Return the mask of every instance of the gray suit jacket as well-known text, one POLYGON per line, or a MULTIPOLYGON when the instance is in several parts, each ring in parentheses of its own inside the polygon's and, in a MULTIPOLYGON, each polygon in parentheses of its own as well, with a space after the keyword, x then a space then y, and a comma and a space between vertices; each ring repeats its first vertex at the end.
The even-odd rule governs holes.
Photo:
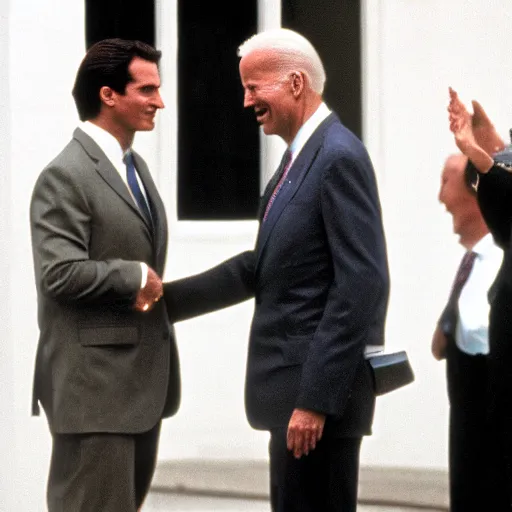
POLYGON ((149 430, 164 416, 174 414, 179 406, 180 392, 179 365, 173 330, 162 300, 148 313, 137 313, 131 308, 141 283, 140 262, 145 262, 161 276, 164 270, 167 241, 167 226, 164 207, 144 160, 135 154, 135 163, 148 197, 153 219, 153 227, 143 217, 118 173, 95 142, 80 129, 76 129, 72 140, 56 158, 43 170, 34 187, 30 210, 33 253, 38 300, 38 319, 40 334, 34 381, 33 413, 38 414, 37 400, 43 405, 52 432, 67 434, 93 432, 137 433, 149 430))

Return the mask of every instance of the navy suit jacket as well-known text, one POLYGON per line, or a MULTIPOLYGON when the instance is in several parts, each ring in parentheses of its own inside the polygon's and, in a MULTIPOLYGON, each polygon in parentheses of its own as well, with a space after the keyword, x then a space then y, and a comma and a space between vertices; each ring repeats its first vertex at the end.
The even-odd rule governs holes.
POLYGON ((295 407, 319 411, 327 415, 325 434, 356 436, 370 433, 375 399, 371 374, 364 356, 365 345, 384 343, 384 325, 388 299, 389 281, 386 252, 377 187, 373 168, 364 146, 339 120, 335 114, 330 114, 314 132, 293 163, 286 180, 259 231, 255 249, 241 254, 204 273, 164 285, 170 318, 177 321, 255 296, 255 308, 249 339, 245 396, 247 417, 254 428, 264 429, 285 428, 295 407))

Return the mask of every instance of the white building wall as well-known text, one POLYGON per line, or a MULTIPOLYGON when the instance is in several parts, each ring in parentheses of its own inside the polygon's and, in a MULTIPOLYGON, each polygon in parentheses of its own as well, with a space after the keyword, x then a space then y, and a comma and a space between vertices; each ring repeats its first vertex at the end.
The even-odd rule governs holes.
MULTIPOLYGON (((508 32, 511 26, 509 0, 459 0, 443 1, 365 0, 365 138, 379 176, 391 271, 392 289, 387 328, 388 348, 407 348, 417 374, 416 384, 378 400, 374 434, 364 442, 362 462, 368 465, 394 465, 424 467, 446 467, 446 406, 444 367, 430 357, 430 334, 448 293, 461 251, 451 231, 451 221, 437 201, 438 178, 445 156, 456 149, 447 130, 447 88, 450 84, 460 90, 463 99, 479 98, 505 136, 512 113, 509 106, 511 73, 508 32)), ((31 257, 28 209, 31 189, 40 170, 67 142, 78 119, 70 93, 78 65, 84 53, 83 2, 52 0, 51 4, 34 0, 1 0, 0 5, 0 257, 4 306, 0 311, 3 336, 0 357, 2 415, 1 420, 0 510, 42 510, 50 441, 44 418, 29 418, 32 374, 37 339, 36 304, 31 257)), ((183 387, 182 407, 178 416, 165 422, 159 458, 215 458, 266 459, 268 435, 249 429, 243 411, 243 379, 252 301, 233 308, 177 325, 182 365, 183 387)), ((137 137, 137 146, 147 158, 167 205, 171 231, 167 278, 182 276, 202 270, 254 244, 256 222, 177 222, 176 217, 176 88, 175 77, 177 45, 174 2, 161 1, 159 35, 164 57, 162 65, 163 93, 167 108, 160 115, 156 132, 137 137)))
POLYGON ((7 236, 2 238, 2 245, 7 251, 7 260, 1 268, 8 269, 9 286, 5 301, 9 317, 2 327, 11 365, 10 370, 1 376, 2 385, 12 386, 9 397, 4 397, 14 404, 6 410, 2 404, 2 416, 8 416, 10 424, 5 438, 13 454, 12 458, 2 456, 2 468, 9 472, 9 477, 14 484, 8 492, 13 500, 11 507, 0 501, 0 510, 44 511, 44 490, 49 459, 50 438, 44 418, 30 418, 31 402, 32 374, 38 335, 36 312, 36 298, 33 273, 28 214, 31 190, 37 176, 44 166, 60 151, 70 138, 77 118, 71 94, 75 72, 84 52, 84 24, 83 2, 70 2, 66 0, 54 0, 49 8, 48 3, 35 0, 11 0, 8 21, 8 95, 10 122, 7 157, 9 166, 1 170, 2 177, 6 173, 9 187, 2 208, 7 210, 8 225, 7 236))

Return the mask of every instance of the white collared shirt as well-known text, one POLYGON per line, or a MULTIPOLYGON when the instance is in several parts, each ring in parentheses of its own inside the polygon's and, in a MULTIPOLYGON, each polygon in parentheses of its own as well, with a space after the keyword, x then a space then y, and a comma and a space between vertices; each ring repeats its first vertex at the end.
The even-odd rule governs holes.
MULTIPOLYGON (((137 205, 127 181, 126 168, 123 159, 125 153, 117 139, 111 134, 102 128, 86 120, 80 127, 89 137, 91 137, 104 153, 121 177, 134 201, 135 205, 137 205)), ((144 288, 147 282, 148 268, 146 263, 140 261, 142 274, 140 289, 144 288)), ((147 200, 145 189, 137 172, 135 173, 142 192, 147 200)))
POLYGON ((325 118, 327 118, 331 112, 330 110, 324 102, 322 102, 314 113, 301 127, 289 147, 291 154, 291 162, 292 164, 300 152, 313 133, 325 118))
MULTIPOLYGON (((80 127, 85 133, 91 137, 105 154, 113 166, 117 171, 125 184, 136 206, 137 203, 128 184, 126 171, 126 167, 124 161, 124 157, 127 152, 131 151, 131 148, 124 152, 118 141, 112 134, 100 127, 86 120, 80 127)), ((147 202, 147 197, 146 192, 137 170, 136 171, 136 177, 140 188, 147 202)))
POLYGON ((460 350, 470 355, 483 354, 488 354, 489 350, 488 337, 489 313, 490 307, 488 301, 487 293, 495 278, 500 267, 503 257, 503 252, 494 242, 492 236, 489 232, 471 250, 477 254, 470 274, 462 290, 458 301, 459 317, 455 334, 456 343, 460 350))

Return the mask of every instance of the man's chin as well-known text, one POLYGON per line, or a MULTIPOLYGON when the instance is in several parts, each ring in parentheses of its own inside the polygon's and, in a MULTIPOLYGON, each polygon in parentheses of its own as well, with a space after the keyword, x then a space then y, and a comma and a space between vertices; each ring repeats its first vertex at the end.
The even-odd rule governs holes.
POLYGON ((271 126, 267 123, 262 123, 260 125, 265 135, 271 135, 275 134, 275 133, 271 126))
POLYGON ((153 121, 145 123, 139 127, 137 131, 151 131, 153 130, 155 126, 155 122, 153 121))

